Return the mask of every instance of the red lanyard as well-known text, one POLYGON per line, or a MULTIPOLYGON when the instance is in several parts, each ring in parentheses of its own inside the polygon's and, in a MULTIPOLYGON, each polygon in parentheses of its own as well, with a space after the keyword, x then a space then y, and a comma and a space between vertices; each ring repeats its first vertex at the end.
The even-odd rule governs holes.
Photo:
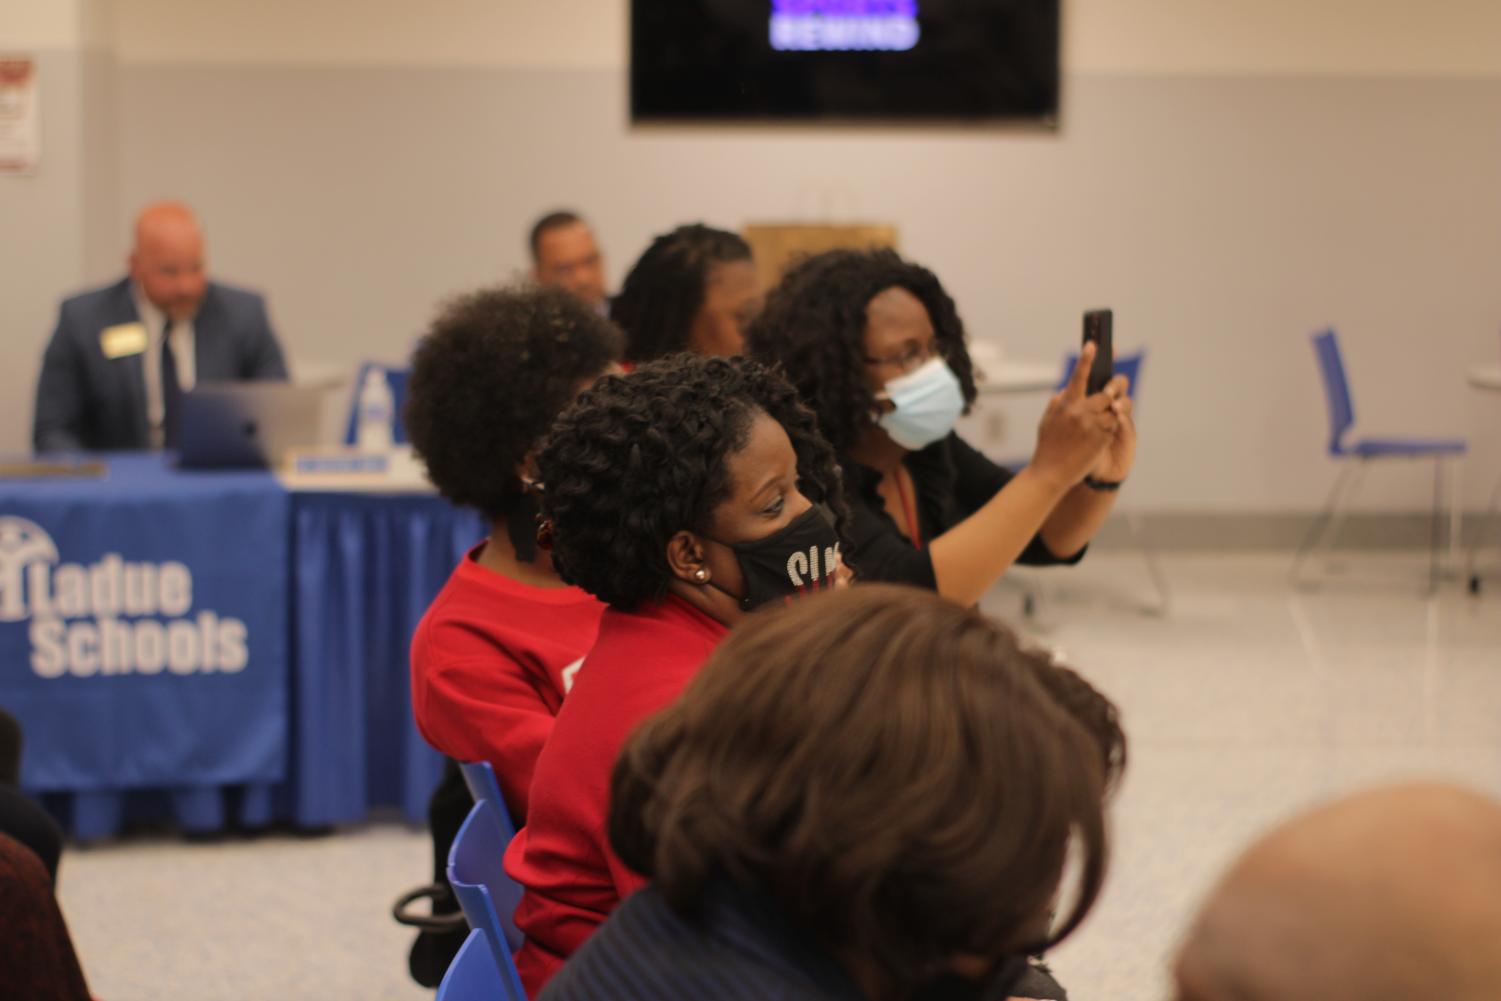
POLYGON ((902 474, 903 470, 899 468, 895 473, 898 491, 906 519, 910 539, 915 548, 921 548, 922 542, 916 507, 909 495, 902 474))

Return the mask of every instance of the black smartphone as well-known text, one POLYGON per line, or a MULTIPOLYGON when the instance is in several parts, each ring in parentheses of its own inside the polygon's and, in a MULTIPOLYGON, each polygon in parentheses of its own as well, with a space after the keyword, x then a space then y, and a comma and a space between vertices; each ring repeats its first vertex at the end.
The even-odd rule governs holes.
POLYGON ((1083 320, 1083 344, 1096 343, 1097 350, 1089 375, 1087 392, 1092 395, 1103 390, 1114 375, 1112 334, 1113 322, 1113 311, 1108 309, 1086 311, 1083 320))

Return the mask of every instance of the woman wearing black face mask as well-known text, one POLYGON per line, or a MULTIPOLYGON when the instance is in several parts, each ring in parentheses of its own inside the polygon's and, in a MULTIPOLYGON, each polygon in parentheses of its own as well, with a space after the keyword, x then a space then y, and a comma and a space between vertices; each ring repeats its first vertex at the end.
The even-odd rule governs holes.
POLYGON ((625 902, 552 982, 540 1001, 745 1001, 774 997, 808 1001, 980 1001, 1061 996, 1024 958, 1064 937, 1081 922, 1101 889, 1108 855, 1104 805, 1125 764, 1125 740, 1113 705, 1073 672, 1019 646, 1012 633, 976 613, 915 589, 866 585, 811 600, 736 630, 673 705, 640 727, 625 745, 613 774, 609 834, 621 860, 652 878, 649 887, 625 902), (1065 863, 1078 861, 1074 899, 1060 899, 1065 863))
POLYGON ((676 355, 600 381, 561 416, 536 458, 543 491, 544 537, 550 536, 552 562, 562 576, 608 604, 595 645, 582 666, 536 765, 528 823, 507 852, 506 869, 527 888, 515 920, 527 938, 516 962, 531 997, 623 897, 642 883, 610 850, 604 836, 610 766, 627 734, 645 717, 671 702, 731 628, 755 609, 833 587, 844 578, 838 528, 846 513, 832 451, 785 379, 748 360, 676 355))

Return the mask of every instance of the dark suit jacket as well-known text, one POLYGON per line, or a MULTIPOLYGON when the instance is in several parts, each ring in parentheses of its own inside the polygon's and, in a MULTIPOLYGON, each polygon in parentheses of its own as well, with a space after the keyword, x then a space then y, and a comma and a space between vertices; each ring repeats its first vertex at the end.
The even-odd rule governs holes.
MULTIPOLYGON (((32 445, 37 452, 79 450, 142 450, 150 447, 142 353, 107 359, 100 344, 101 332, 110 327, 139 321, 128 279, 104 288, 83 293, 63 301, 56 330, 46 350, 36 396, 32 445)), ((271 329, 262 297, 250 291, 210 282, 194 321, 195 381, 285 380, 288 375, 282 352, 271 329)))

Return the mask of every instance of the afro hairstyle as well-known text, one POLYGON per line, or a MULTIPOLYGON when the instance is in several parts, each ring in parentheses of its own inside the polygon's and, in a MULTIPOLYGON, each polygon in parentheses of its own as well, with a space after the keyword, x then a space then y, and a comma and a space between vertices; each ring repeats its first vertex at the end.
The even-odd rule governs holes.
POLYGON ((619 360, 624 345, 621 331, 572 295, 559 289, 496 287, 458 296, 443 307, 414 353, 404 414, 408 435, 440 493, 454 503, 475 508, 493 524, 507 517, 525 495, 517 470, 558 415, 575 396, 581 383, 594 379, 619 360))

